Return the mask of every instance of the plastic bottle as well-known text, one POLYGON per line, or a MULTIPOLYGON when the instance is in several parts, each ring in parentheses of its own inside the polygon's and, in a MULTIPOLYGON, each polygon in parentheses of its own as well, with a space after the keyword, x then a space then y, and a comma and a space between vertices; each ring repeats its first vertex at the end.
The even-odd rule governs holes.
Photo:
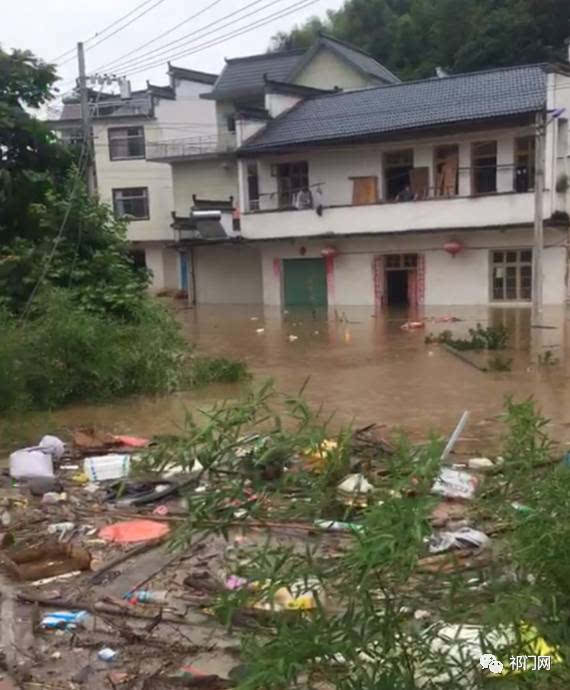
POLYGON ((59 629, 72 630, 78 627, 89 629, 93 629, 94 625, 94 618, 89 612, 85 611, 72 612, 68 611, 60 611, 58 612, 52 612, 44 616, 41 622, 41 627, 48 629, 59 629))
POLYGON ((163 605, 167 603, 168 599, 168 592, 165 590, 139 590, 130 594, 129 599, 132 601, 140 603, 157 604, 163 605))

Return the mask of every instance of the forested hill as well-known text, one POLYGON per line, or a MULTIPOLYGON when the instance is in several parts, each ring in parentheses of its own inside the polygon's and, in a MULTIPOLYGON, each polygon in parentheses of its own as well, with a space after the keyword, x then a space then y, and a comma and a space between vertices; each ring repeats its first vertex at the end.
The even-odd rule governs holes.
POLYGON ((270 51, 308 46, 320 30, 351 43, 369 53, 404 80, 433 76, 437 65, 452 73, 471 71, 501 66, 546 61, 562 61, 567 59, 566 38, 570 37, 570 0, 347 0, 342 8, 335 12, 329 11, 324 18, 314 17, 304 24, 296 27, 289 33, 281 32, 273 37, 270 51))

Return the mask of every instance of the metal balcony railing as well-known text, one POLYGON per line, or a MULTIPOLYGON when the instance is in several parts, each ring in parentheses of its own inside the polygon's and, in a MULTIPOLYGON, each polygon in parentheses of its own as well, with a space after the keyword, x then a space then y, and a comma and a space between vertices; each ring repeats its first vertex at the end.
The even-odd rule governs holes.
POLYGON ((235 143, 223 142, 219 142, 217 135, 206 135, 192 138, 160 142, 147 142, 147 159, 153 160, 175 158, 181 158, 209 154, 229 153, 235 150, 235 143))

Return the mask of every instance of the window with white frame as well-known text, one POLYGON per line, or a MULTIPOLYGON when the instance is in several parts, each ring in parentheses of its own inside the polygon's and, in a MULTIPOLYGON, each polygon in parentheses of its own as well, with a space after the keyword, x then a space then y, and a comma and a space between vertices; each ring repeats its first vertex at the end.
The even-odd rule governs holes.
POLYGON ((490 252, 491 264, 491 296, 493 301, 530 301, 532 294, 532 249, 517 249, 515 250, 494 250, 490 252))
POLYGON ((148 188, 144 187, 139 187, 135 188, 131 188, 113 189, 113 204, 115 215, 120 218, 124 218, 132 220, 145 220, 149 218, 148 188))
POLYGON ((144 127, 138 126, 136 127, 117 127, 108 129, 110 160, 141 159, 145 159, 145 140, 144 127))

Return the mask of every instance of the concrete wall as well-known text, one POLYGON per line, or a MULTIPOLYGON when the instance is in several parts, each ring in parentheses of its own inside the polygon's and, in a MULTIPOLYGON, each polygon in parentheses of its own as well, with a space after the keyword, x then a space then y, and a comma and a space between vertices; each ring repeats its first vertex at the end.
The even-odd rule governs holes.
POLYGON ((175 250, 166 248, 160 242, 152 245, 138 245, 145 253, 145 260, 147 268, 152 271, 151 291, 156 292, 164 289, 175 290, 180 288, 179 267, 179 258, 178 254, 175 250))
POLYGON ((257 304, 262 303, 262 287, 260 255, 258 247, 230 245, 219 245, 208 247, 203 246, 194 248, 194 264, 196 284, 196 300, 198 304, 257 304))
MULTIPOLYGON (((334 259, 332 275, 329 279, 328 306, 375 305, 373 260, 376 256, 393 253, 417 253, 425 258, 425 305, 475 305, 492 303, 490 297, 490 253, 491 249, 532 248, 532 229, 505 231, 486 231, 454 233, 454 237, 464 244, 464 250, 454 258, 442 249, 449 236, 441 233, 330 240, 302 239, 263 243, 261 249, 263 284, 263 300, 265 304, 277 306, 282 305, 282 287, 281 260, 291 258, 320 257, 323 248, 333 246, 340 252, 334 259)), ((566 297, 566 248, 560 245, 566 235, 562 231, 547 230, 545 234, 545 267, 544 304, 563 304, 566 297)), ((513 302, 500 302, 502 306, 513 302)))
POLYGON ((199 198, 223 200, 233 195, 237 205, 238 191, 236 162, 231 160, 225 161, 219 160, 185 161, 172 164, 174 187, 174 198, 173 207, 178 215, 188 216, 189 210, 193 203, 192 198, 193 193, 199 198))
POLYGON ((347 89, 364 88, 378 83, 373 80, 367 80, 361 73, 350 66, 329 49, 322 47, 295 79, 294 83, 301 85, 325 89, 332 89, 336 87, 347 89))

